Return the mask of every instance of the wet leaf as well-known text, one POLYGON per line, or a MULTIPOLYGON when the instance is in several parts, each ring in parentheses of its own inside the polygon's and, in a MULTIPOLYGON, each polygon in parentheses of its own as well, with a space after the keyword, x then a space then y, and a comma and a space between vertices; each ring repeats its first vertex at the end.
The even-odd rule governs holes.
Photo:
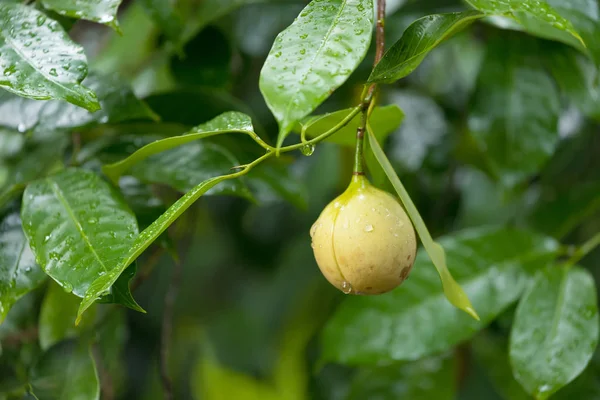
POLYGON ((68 17, 87 20, 104 24, 118 30, 117 14, 118 8, 122 0, 103 0, 99 1, 95 0, 42 0, 42 4, 47 8, 68 17))

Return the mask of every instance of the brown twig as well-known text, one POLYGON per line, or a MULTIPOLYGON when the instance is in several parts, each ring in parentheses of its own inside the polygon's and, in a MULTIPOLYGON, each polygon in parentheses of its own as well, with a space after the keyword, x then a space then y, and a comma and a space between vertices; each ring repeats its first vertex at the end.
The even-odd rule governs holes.
POLYGON ((160 374, 163 388, 164 400, 173 400, 174 396, 173 391, 173 384, 169 372, 168 363, 170 351, 170 345, 172 333, 173 315, 174 304, 180 287, 182 271, 182 266, 179 260, 174 260, 174 266, 172 270, 171 279, 165 295, 161 332, 160 365, 160 374))

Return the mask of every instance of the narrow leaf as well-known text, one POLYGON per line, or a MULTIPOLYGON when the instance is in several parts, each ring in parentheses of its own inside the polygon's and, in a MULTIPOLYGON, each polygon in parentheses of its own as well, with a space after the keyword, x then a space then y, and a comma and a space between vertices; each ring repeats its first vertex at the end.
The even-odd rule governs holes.
POLYGON ((137 223, 134 215, 113 189, 97 175, 92 172, 78 169, 68 169, 60 173, 35 182, 29 185, 24 193, 22 211, 24 229, 33 251, 43 270, 55 280, 67 291, 82 297, 92 282, 100 276, 106 275, 114 271, 121 257, 129 250, 138 231, 137 223))
POLYGON ((118 31, 117 12, 120 4, 122 0, 103 0, 99 1, 95 0, 42 0, 42 4, 47 8, 67 17, 87 20, 104 24, 109 26, 118 31))
POLYGON ((38 399, 51 400, 81 399, 92 400, 100 400, 100 386, 95 364, 90 347, 83 343, 69 342, 62 342, 52 348, 41 357, 30 373, 30 384, 32 392, 38 399))
POLYGON ((215 177, 202 182, 172 205, 169 209, 136 237, 132 244, 128 245, 128 250, 120 261, 115 260, 115 268, 93 281, 86 292, 78 311, 78 321, 80 320, 83 313, 87 309, 97 300, 107 293, 111 287, 127 267, 146 249, 186 210, 199 198, 210 189, 220 182, 237 177, 237 173, 228 175, 215 177))
POLYGON ((0 325, 14 303, 21 297, 37 287, 44 281, 46 277, 44 273, 35 262, 35 258, 30 248, 22 229, 20 216, 16 213, 10 213, 3 218, 0 224, 0 325))
MULTIPOLYGON (((388 105, 374 108, 371 114, 370 119, 372 125, 377 127, 376 132, 376 136, 378 140, 383 141, 401 124, 404 118, 404 112, 396 105, 388 105)), ((298 133, 304 130, 307 138, 312 138, 316 137, 332 128, 342 121, 354 109, 347 109, 331 113, 308 117, 301 121, 295 126, 294 131, 298 133)), ((357 114, 352 120, 333 135, 326 139, 326 141, 352 147, 356 146, 356 133, 360 123, 361 114, 357 114)))
POLYGON ((91 111, 100 109, 97 97, 92 91, 80 85, 87 73, 87 61, 82 47, 72 42, 59 23, 49 18, 43 13, 29 6, 2 2, 0 8, 0 87, 16 94, 38 100, 63 99, 91 111))
POLYGON ((600 320, 598 314, 596 291, 594 280, 590 273, 579 267, 569 267, 553 265, 540 272, 519 303, 510 339, 510 357, 515 377, 531 395, 537 399, 544 400, 576 378, 585 368, 592 357, 598 342, 600 320))
POLYGON ((369 78, 369 82, 392 83, 410 74, 423 60, 429 52, 449 37, 463 29, 478 19, 486 15, 477 11, 466 11, 454 13, 429 15, 414 22, 406 29, 403 35, 384 55, 380 62, 376 65, 369 78))
POLYGON ((143 147, 130 156, 125 159, 113 164, 103 166, 102 171, 116 184, 119 178, 123 174, 136 164, 154 155, 197 140, 225 133, 243 133, 249 135, 257 142, 264 143, 254 132, 250 117, 242 113, 236 112, 226 112, 206 123, 198 126, 194 128, 189 132, 183 135, 171 137, 153 142, 143 147))
POLYGON ((294 126, 296 122, 308 115, 348 78, 364 57, 370 44, 374 13, 372 0, 313 0, 304 9, 292 25, 278 35, 263 67, 260 77, 260 90, 279 124, 279 134, 276 147, 281 147, 284 140, 294 126))
POLYGON ((530 278, 528 271, 542 268, 556 256, 558 244, 551 239, 526 231, 511 229, 472 229, 441 238, 440 242, 447 250, 447 259, 458 279, 478 307, 481 321, 477 321, 451 305, 445 300, 443 291, 436 278, 437 274, 426 254, 422 251, 418 254, 413 270, 401 289, 379 296, 348 297, 329 321, 322 335, 323 360, 352 365, 386 363, 394 361, 413 360, 448 350, 459 343, 468 339, 492 321, 518 299, 530 278))
POLYGON ((369 143, 373 153, 399 196, 420 238, 423 245, 439 274, 442 284, 445 296, 453 305, 459 308, 478 320, 479 318, 469 299, 460 286, 453 278, 446 264, 446 256, 443 247, 433 240, 424 222, 417 209, 386 156, 369 126, 368 131, 369 143))

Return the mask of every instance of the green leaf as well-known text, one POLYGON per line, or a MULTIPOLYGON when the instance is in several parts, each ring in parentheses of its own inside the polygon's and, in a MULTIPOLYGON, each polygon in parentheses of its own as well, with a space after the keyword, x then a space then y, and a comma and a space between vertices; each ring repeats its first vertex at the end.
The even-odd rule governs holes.
POLYGON ((16 213, 10 213, 4 216, 0 224, 0 325, 14 303, 21 297, 37 287, 45 280, 46 276, 40 268, 35 262, 35 258, 28 244, 22 229, 20 216, 16 213))
POLYGON ((2 90, 0 93, 0 125, 17 130, 20 132, 24 132, 30 129, 38 122, 40 110, 47 104, 43 101, 36 101, 18 96, 7 91, 2 90))
POLYGON ((42 0, 42 4, 47 8, 68 17, 87 20, 104 24, 118 31, 119 30, 117 18, 117 13, 121 0, 104 0, 100 1, 94 0, 42 0))
POLYGON ((219 183, 226 180, 236 178, 239 174, 232 174, 211 178, 199 184, 176 202, 162 215, 136 237, 132 244, 128 246, 129 250, 125 255, 118 263, 117 267, 105 274, 100 276, 90 285, 78 310, 78 321, 83 313, 87 309, 98 299, 107 293, 113 284, 131 263, 146 249, 186 210, 199 198, 210 189, 219 183))
POLYGON ((266 102, 279 124, 279 133, 276 147, 281 147, 284 140, 297 122, 309 114, 348 78, 364 57, 370 44, 373 21, 373 7, 372 0, 313 0, 304 9, 292 24, 278 35, 263 67, 260 77, 260 89, 266 102))
POLYGON ((598 314, 596 290, 594 280, 590 273, 579 267, 569 267, 554 265, 538 273, 535 279, 519 303, 510 339, 510 357, 515 377, 531 395, 538 399, 544 400, 577 377, 585 368, 592 357, 598 342, 600 320, 598 314))
POLYGON ((125 384, 129 378, 128 375, 124 355, 129 337, 125 310, 120 308, 108 311, 110 314, 105 317, 97 332, 98 342, 97 344, 98 348, 97 359, 102 371, 101 376, 108 375, 112 383, 115 394, 120 394, 125 384))
POLYGON ((415 400, 454 400, 457 394, 456 379, 457 372, 455 360, 452 355, 445 355, 426 358, 405 364, 392 364, 388 366, 361 369, 354 378, 351 387, 347 400, 362 400, 367 399, 390 400, 406 399, 415 400))
POLYGON ((596 79, 598 72, 597 68, 588 60, 578 54, 573 50, 563 46, 555 46, 544 52, 548 66, 561 89, 576 106, 582 112, 587 116, 593 118, 598 121, 600 120, 600 84, 596 79))
POLYGON ((593 399, 600 398, 600 352, 597 350, 594 357, 588 365, 585 371, 575 380, 564 388, 558 391, 552 398, 558 400, 587 399, 593 399))
POLYGON ((45 353, 33 368, 30 374, 30 383, 32 392, 38 399, 51 400, 81 399, 92 400, 100 400, 100 386, 95 364, 90 347, 82 343, 68 342, 62 342, 55 346, 45 353))
MULTIPOLYGON (((225 133, 243 133, 248 135, 258 142, 263 143, 261 139, 255 134, 250 117, 242 113, 236 112, 226 112, 211 120, 194 128, 189 132, 185 134, 155 141, 143 147, 130 156, 125 159, 113 164, 103 166, 102 170, 114 183, 118 182, 119 177, 135 165, 152 156, 197 140, 225 133)), ((235 165, 229 165, 230 168, 235 165)))
POLYGON ((88 313, 82 324, 75 326, 75 321, 80 300, 79 298, 65 291, 57 284, 51 283, 48 287, 41 306, 38 329, 39 331, 39 339, 42 350, 47 350, 55 344, 68 338, 75 338, 83 331, 92 327, 95 319, 95 312, 88 313))
POLYGON ((146 312, 136 301, 131 293, 130 284, 137 271, 137 264, 133 263, 123 272, 112 286, 109 293, 98 300, 101 303, 114 303, 119 304, 139 312, 146 313, 146 312))
MULTIPOLYGON (((395 104, 374 108, 370 117, 371 125, 376 127, 376 136, 380 141, 384 141, 402 122, 404 118, 404 112, 395 104)), ((332 128, 342 121, 345 117, 351 113, 353 109, 347 109, 331 113, 308 117, 301 121, 294 127, 294 131, 298 133, 304 130, 307 138, 312 138, 316 137, 332 128)), ((333 135, 326 139, 326 141, 352 147, 356 147, 356 135, 360 122, 361 115, 357 114, 352 120, 333 135)))
POLYGON ((308 202, 308 191, 304 184, 295 177, 291 172, 289 163, 284 162, 279 159, 266 162, 254 168, 248 176, 246 180, 254 196, 259 204, 269 203, 276 201, 284 200, 303 210, 307 208, 308 202))
POLYGON ((475 11, 466 11, 454 13, 429 15, 414 22, 406 29, 403 35, 384 55, 380 62, 376 65, 369 78, 369 82, 392 83, 410 74, 423 60, 429 52, 449 37, 463 29, 475 21, 485 16, 482 12, 475 11))
POLYGON ((558 40, 577 47, 583 50, 587 47, 579 33, 575 29, 570 21, 566 19, 555 9, 548 2, 535 0, 465 0, 473 7, 487 14, 509 17, 521 25, 527 31, 533 34, 544 38, 558 40))
POLYGON ((1 3, 0 8, 0 68, 3 72, 0 76, 0 87, 16 94, 38 100, 63 99, 93 112, 100 108, 96 95, 90 90, 80 85, 87 73, 87 61, 82 47, 72 42, 67 34, 58 23, 32 7, 19 4, 1 3))
POLYGON ((424 222, 412 200, 396 174, 393 168, 374 135, 369 123, 367 121, 367 127, 370 149, 381 166, 400 198, 422 242, 424 247, 437 270, 442 283, 444 293, 449 302, 479 321, 479 316, 473 307, 469 299, 460 286, 456 283, 449 270, 446 263, 446 256, 443 247, 438 243, 433 240, 424 222))
POLYGON ((77 169, 68 169, 57 174, 35 182, 29 185, 24 193, 22 211, 24 229, 34 253, 43 270, 55 280, 67 291, 82 297, 92 282, 97 278, 115 271, 122 256, 129 250, 138 231, 137 223, 134 215, 116 192, 94 172, 77 169))
POLYGON ((537 171, 552 155, 559 140, 558 129, 558 120, 560 109, 559 95, 555 84, 544 68, 539 57, 532 57, 532 53, 537 54, 537 42, 528 39, 521 34, 507 34, 492 38, 488 46, 488 52, 481 71, 468 122, 469 129, 480 149, 484 150, 488 156, 490 167, 506 186, 513 186, 537 171))
POLYGON ((520 297, 529 279, 528 270, 542 267, 555 257, 558 244, 551 239, 526 231, 511 229, 479 229, 466 231, 441 238, 439 243, 447 250, 447 261, 468 295, 477 306, 481 321, 477 321, 449 304, 444 298, 444 293, 438 282, 435 271, 425 252, 420 251, 408 280, 400 289, 378 296, 352 296, 347 298, 330 320, 322 335, 323 360, 349 364, 374 364, 405 360, 414 360, 446 350, 467 339, 483 328, 520 297))
POLYGON ((144 8, 155 22, 162 30, 170 41, 176 46, 179 46, 182 33, 184 28, 182 15, 174 7, 173 2, 166 0, 142 0, 141 3, 144 8))

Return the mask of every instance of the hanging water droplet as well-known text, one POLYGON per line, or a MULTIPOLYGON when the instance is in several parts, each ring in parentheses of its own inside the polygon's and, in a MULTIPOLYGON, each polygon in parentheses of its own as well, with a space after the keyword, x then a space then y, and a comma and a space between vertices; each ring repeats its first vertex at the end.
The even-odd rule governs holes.
POLYGON ((343 283, 342 281, 342 285, 341 289, 343 293, 347 294, 351 294, 353 290, 353 289, 350 283, 346 281, 344 281, 343 283))
POLYGON ((371 225, 369 224, 365 226, 364 229, 365 232, 372 232, 374 229, 375 228, 371 225))
POLYGON ((314 144, 307 144, 303 146, 302 146, 300 150, 303 155, 307 156, 311 156, 314 152, 315 148, 314 144))
POLYGON ((73 291, 73 287, 69 282, 65 282, 63 285, 63 290, 64 288, 65 292, 70 293, 73 291))

